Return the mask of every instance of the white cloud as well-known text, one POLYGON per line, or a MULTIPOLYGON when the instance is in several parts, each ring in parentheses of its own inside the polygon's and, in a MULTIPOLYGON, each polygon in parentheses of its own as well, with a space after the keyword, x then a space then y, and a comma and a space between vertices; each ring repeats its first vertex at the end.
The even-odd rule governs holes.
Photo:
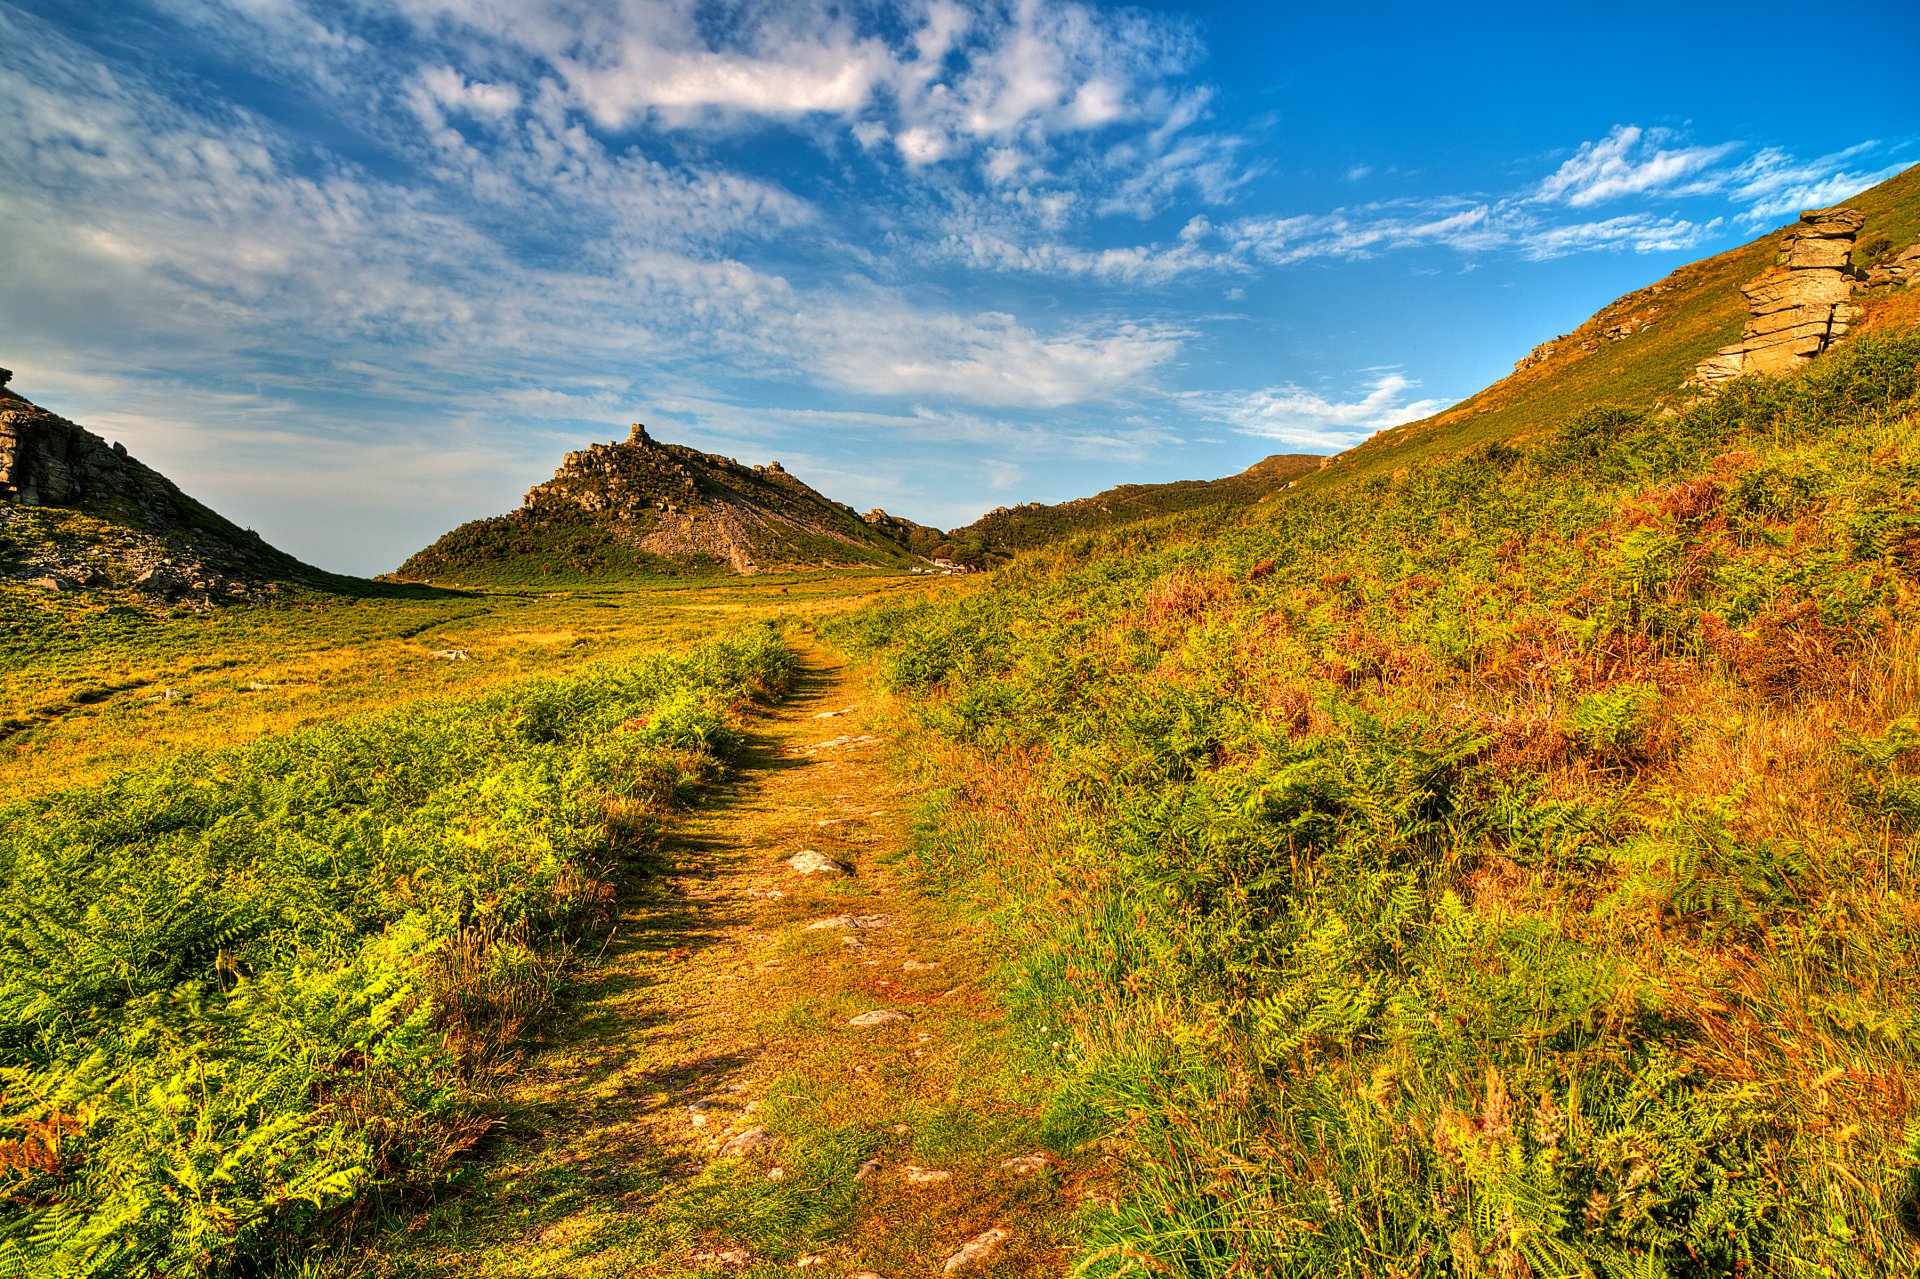
POLYGON ((1711 167, 1738 147, 1733 142, 1711 146, 1666 146, 1676 138, 1670 130, 1624 125, 1615 126, 1604 140, 1586 142, 1538 187, 1540 199, 1579 208, 1628 196, 1667 191, 1711 167))
POLYGON ((1280 441, 1301 449, 1330 451, 1349 447, 1376 431, 1426 417, 1444 407, 1444 402, 1433 399, 1408 400, 1405 395, 1419 384, 1399 372, 1380 373, 1371 380, 1365 393, 1353 400, 1337 400, 1296 385, 1284 385, 1244 392, 1195 392, 1179 397, 1188 407, 1202 415, 1229 425, 1241 434, 1280 441))
POLYGON ((1726 183, 1730 197, 1749 206, 1742 220, 1753 223, 1794 215, 1805 209, 1826 207, 1890 178, 1907 166, 1904 161, 1864 170, 1848 167, 1858 158, 1877 146, 1869 142, 1805 162, 1777 147, 1762 148, 1730 173, 1726 183))

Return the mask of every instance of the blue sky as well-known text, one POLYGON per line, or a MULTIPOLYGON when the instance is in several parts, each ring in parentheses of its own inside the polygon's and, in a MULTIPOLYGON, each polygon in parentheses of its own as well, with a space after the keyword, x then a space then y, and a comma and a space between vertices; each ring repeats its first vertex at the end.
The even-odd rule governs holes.
POLYGON ((0 0, 0 356, 23 393, 114 438, 268 540, 332 569, 381 572, 458 521, 507 510, 569 450, 644 420, 658 436, 759 463, 775 458, 837 499, 951 527, 999 504, 1070 499, 1119 482, 1223 476, 1275 451, 1332 451, 1470 394, 1616 296, 1920 162, 1920 84, 1891 52, 1920 42, 1920 11, 1907 0, 1823 12, 1795 6, 1146 4, 629 0, 0 0))

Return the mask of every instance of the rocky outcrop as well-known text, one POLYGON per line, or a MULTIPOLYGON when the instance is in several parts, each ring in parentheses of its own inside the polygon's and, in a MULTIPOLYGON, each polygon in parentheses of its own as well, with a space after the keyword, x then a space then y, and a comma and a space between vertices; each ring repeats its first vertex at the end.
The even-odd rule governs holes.
POLYGON ((31 506, 86 507, 121 501, 129 503, 150 522, 163 523, 179 517, 182 494, 169 480, 130 458, 123 446, 106 440, 13 394, 0 391, 0 500, 31 506))
POLYGON ((861 520, 872 528, 920 556, 931 556, 947 535, 941 530, 876 508, 861 515, 861 520))
POLYGON ((1874 263, 1867 268, 1864 287, 1870 290, 1907 285, 1920 278, 1920 243, 1914 243, 1897 254, 1874 263))
POLYGON ((131 457, 124 449, 4 388, 12 375, 0 369, 0 520, 16 553, 0 575, 50 593, 84 588, 129 590, 143 596, 205 604, 224 599, 256 599, 285 581, 315 582, 322 576, 188 497, 167 478, 131 457))
POLYGON ((1774 266, 1742 287, 1750 313, 1740 341, 1721 350, 1698 366, 1689 384, 1707 386, 1749 374, 1777 375, 1795 369, 1840 340, 1861 314, 1852 301, 1853 283, 1849 256, 1865 218, 1845 208, 1805 212, 1787 239, 1774 266))
POLYGON ((746 575, 773 568, 867 565, 905 566, 910 551, 886 530, 862 520, 852 509, 824 497, 775 462, 760 467, 654 439, 642 425, 634 425, 625 441, 593 444, 565 455, 553 478, 529 490, 519 511, 459 527, 403 564, 396 575, 406 580, 453 581, 672 571, 723 566, 746 575))

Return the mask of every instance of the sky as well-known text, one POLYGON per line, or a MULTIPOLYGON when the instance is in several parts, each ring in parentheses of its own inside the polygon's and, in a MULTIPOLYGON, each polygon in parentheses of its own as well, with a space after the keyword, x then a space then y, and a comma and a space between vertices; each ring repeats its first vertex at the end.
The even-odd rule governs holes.
POLYGON ((1060 0, 0 0, 0 356, 20 393, 115 440, 229 517, 323 568, 384 572, 458 522, 508 511, 571 450, 645 422, 656 437, 757 463, 775 460, 837 500, 951 528, 999 505, 1080 497, 1117 483, 1221 477, 1274 452, 1331 452, 1467 397, 1619 295, 1920 163, 1920 80, 1877 52, 1920 44, 1920 5, 1872 0, 1826 14, 1800 5, 1083 4, 1060 0))

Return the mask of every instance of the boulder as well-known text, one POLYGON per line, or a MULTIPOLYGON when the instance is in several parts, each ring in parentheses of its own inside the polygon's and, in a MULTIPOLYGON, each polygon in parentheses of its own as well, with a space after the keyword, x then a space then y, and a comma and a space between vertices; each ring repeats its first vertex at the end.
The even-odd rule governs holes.
POLYGON ((846 864, 814 850, 802 850, 786 860, 785 865, 796 874, 805 875, 823 874, 836 875, 851 874, 852 868, 846 864))
POLYGON ((1723 348, 1698 365, 1688 384, 1704 387, 1748 374, 1773 375, 1792 371, 1839 341, 1860 314, 1851 301, 1853 281, 1847 271, 1854 240, 1865 221, 1862 215, 1847 209, 1805 212, 1787 239, 1774 266, 1741 287, 1750 313, 1739 342, 1723 348))

